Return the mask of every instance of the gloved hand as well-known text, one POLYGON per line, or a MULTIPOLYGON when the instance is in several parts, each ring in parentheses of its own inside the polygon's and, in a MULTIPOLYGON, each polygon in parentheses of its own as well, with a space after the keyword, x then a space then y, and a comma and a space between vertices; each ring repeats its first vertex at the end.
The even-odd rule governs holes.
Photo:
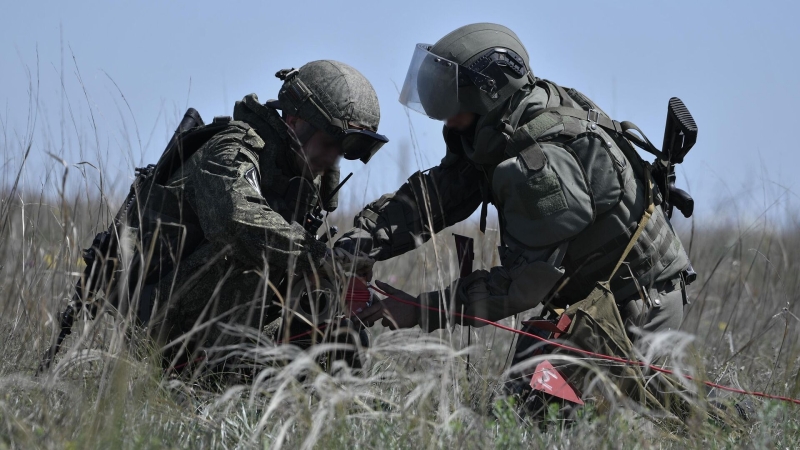
POLYGON ((364 253, 359 251, 355 254, 351 253, 344 249, 335 247, 331 250, 329 249, 324 258, 321 267, 329 280, 335 280, 337 271, 344 276, 355 275, 364 279, 367 281, 371 281, 373 274, 373 267, 376 261, 364 253))
POLYGON ((358 252, 362 252, 370 254, 374 249, 372 234, 360 228, 352 228, 341 235, 334 243, 334 248, 341 248, 352 254, 358 254, 358 252))
POLYGON ((404 301, 402 302, 389 297, 375 303, 358 314, 359 319, 368 326, 372 326, 377 320, 381 319, 382 325, 394 330, 399 329, 411 328, 418 325, 420 320, 420 303, 418 299, 408 294, 385 283, 376 280, 375 283, 378 288, 387 293, 404 301))

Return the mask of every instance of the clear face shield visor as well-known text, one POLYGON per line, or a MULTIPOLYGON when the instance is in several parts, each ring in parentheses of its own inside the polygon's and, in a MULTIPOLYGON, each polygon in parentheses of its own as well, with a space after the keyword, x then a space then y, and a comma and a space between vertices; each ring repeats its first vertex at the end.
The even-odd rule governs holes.
POLYGON ((464 106, 475 102, 475 95, 485 95, 492 99, 497 99, 500 91, 509 83, 509 77, 520 79, 525 76, 530 76, 524 59, 517 53, 509 49, 497 47, 488 49, 468 67, 463 66, 429 52, 432 46, 427 44, 417 44, 399 99, 403 105, 437 120, 445 120, 465 110, 464 106))
POLYGON ((427 44, 417 44, 399 98, 400 103, 409 108, 437 120, 444 120, 455 115, 460 112, 458 92, 459 76, 459 65, 429 52, 431 45, 427 44))

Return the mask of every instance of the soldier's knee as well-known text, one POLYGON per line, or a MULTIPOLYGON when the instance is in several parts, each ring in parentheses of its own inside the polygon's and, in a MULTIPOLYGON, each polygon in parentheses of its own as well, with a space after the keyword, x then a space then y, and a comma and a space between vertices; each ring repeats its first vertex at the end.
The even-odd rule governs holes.
POLYGON ((683 289, 676 289, 672 291, 664 293, 658 293, 658 297, 652 298, 653 307, 648 322, 644 328, 646 332, 660 332, 680 329, 683 320, 684 300, 683 289))
POLYGON ((668 292, 651 289, 649 293, 649 297, 646 302, 641 299, 633 299, 618 305, 629 337, 632 341, 645 334, 679 329, 683 321, 684 293, 682 289, 678 288, 668 292))

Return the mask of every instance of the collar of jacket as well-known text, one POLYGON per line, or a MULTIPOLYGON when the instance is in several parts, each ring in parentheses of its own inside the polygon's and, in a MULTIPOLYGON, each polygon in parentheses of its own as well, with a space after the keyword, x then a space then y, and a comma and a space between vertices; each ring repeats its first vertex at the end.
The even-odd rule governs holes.
POLYGON ((303 176, 304 172, 299 165, 295 155, 301 151, 301 145, 294 133, 283 120, 277 110, 260 103, 256 94, 249 94, 235 104, 233 115, 233 119, 244 122, 251 126, 267 145, 267 147, 276 150, 275 163, 285 175, 290 177, 303 176))
POLYGON ((466 155, 471 161, 478 165, 493 167, 509 157, 506 151, 508 137, 504 132, 503 122, 505 118, 513 131, 521 124, 526 123, 526 118, 530 117, 537 111, 545 107, 548 99, 547 91, 536 85, 531 91, 523 90, 512 96, 506 104, 493 110, 488 114, 479 118, 475 128, 475 136, 471 139, 450 132, 450 136, 460 138, 466 155))

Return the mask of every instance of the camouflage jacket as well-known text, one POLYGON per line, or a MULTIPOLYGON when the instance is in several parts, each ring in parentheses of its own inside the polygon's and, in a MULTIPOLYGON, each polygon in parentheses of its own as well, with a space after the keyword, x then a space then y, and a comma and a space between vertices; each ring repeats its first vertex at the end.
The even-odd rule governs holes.
MULTIPOLYGON (((139 227, 141 242, 139 249, 153 249, 147 268, 143 273, 145 284, 159 284, 163 289, 173 282, 172 270, 180 266, 176 282, 180 284, 201 265, 222 259, 242 270, 260 270, 269 266, 270 278, 281 277, 287 272, 304 273, 318 266, 326 252, 326 246, 298 224, 316 204, 323 176, 314 178, 305 177, 294 152, 301 145, 276 110, 259 103, 253 93, 236 104, 232 120, 201 147, 162 185, 152 183, 141 196, 139 203, 142 211, 139 227)), ((147 252, 139 250, 133 257, 134 264, 147 252)))
POLYGON ((262 105, 252 93, 236 104, 231 126, 213 137, 189 160, 183 176, 175 177, 167 184, 169 189, 184 188, 188 205, 194 210, 205 238, 219 248, 228 247, 230 255, 251 267, 260 268, 265 264, 283 270, 293 267, 302 272, 319 263, 325 253, 325 246, 299 224, 315 204, 321 178, 307 179, 296 161, 292 147, 299 148, 299 143, 275 110, 262 105), (245 122, 249 127, 236 126, 236 122, 245 122))

